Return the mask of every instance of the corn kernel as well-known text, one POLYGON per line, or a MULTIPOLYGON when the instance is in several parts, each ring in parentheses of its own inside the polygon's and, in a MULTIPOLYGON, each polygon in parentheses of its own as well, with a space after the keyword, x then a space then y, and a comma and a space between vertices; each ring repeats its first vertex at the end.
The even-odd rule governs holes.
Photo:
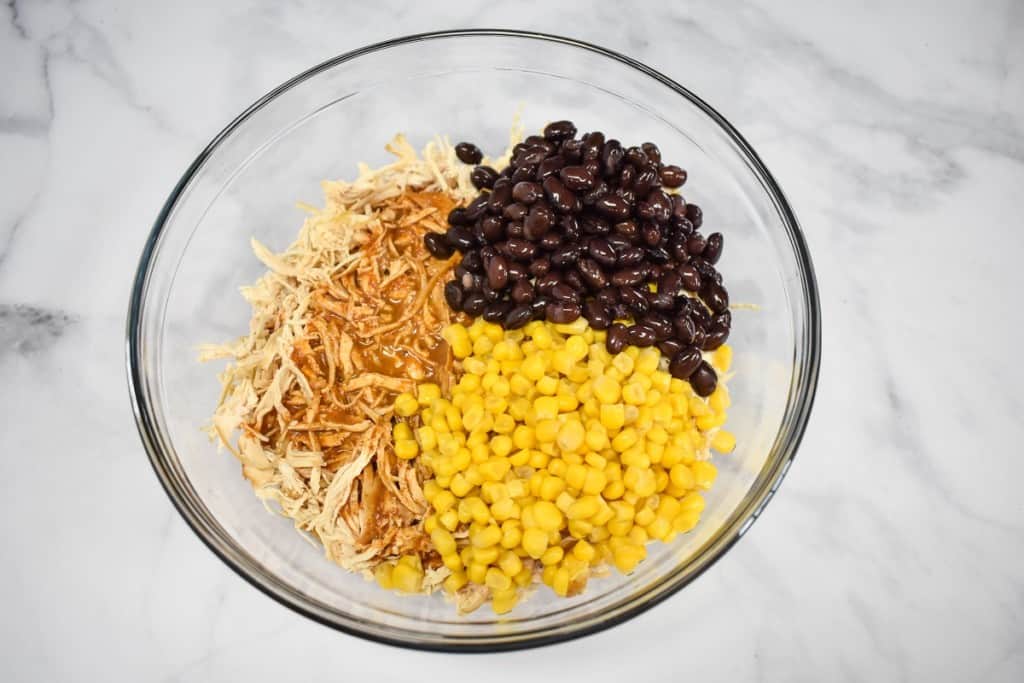
POLYGON ((623 377, 627 377, 632 374, 635 363, 631 354, 627 353, 620 353, 615 356, 612 361, 612 365, 623 377))
POLYGON ((511 466, 509 462, 505 457, 511 449, 511 440, 507 437, 496 437, 492 442, 492 451, 496 453, 499 457, 491 458, 477 466, 486 480, 497 482, 503 480, 505 476, 509 471, 511 466), (505 441, 500 442, 500 449, 497 443, 502 438, 508 441, 507 446, 505 441))
POLYGON ((695 483, 697 487, 706 490, 710 488, 717 476, 717 470, 714 465, 706 461, 697 461, 690 466, 693 473, 695 483))
POLYGON ((622 403, 616 403, 612 404, 602 404, 600 407, 600 422, 608 432, 616 432, 622 428, 625 422, 624 407, 622 403))
POLYGON ((523 531, 521 527, 517 526, 508 526, 507 528, 503 524, 501 546, 506 549, 512 549, 520 546, 523 531))
POLYGON ((415 567, 399 562, 392 571, 392 580, 395 589, 407 593, 419 593, 422 587, 423 571, 415 567))
POLYGON ((639 436, 634 428, 626 428, 619 432, 612 440, 612 448, 617 452, 622 453, 635 445, 639 442, 639 436))
POLYGON ((558 387, 558 380, 550 376, 544 376, 537 381, 535 386, 539 393, 546 396, 553 396, 557 393, 558 387))
POLYGON ((547 566, 556 564, 561 561, 564 555, 564 550, 559 546, 554 546, 548 548, 541 556, 540 560, 543 565, 547 566))
POLYGON ((544 501, 553 501, 566 489, 566 482, 560 477, 552 475, 545 478, 542 482, 539 489, 538 494, 544 501))
POLYGON ((720 430, 711 438, 711 448, 723 454, 731 453, 735 449, 736 443, 735 435, 725 430, 720 430))
POLYGON ((592 467, 586 469, 585 478, 581 489, 584 494, 595 495, 599 494, 605 487, 607 483, 607 478, 603 470, 592 467))
POLYGON ((529 528, 522 532, 522 546, 530 556, 535 559, 540 559, 548 546, 548 534, 539 528, 529 528))
POLYGON ((569 419, 565 422, 558 431, 557 438, 557 445, 564 451, 577 451, 583 446, 585 435, 585 430, 582 424, 578 421, 569 419))
POLYGON ((669 473, 672 484, 681 489, 688 490, 696 487, 696 481, 692 470, 684 464, 680 463, 672 466, 669 473))

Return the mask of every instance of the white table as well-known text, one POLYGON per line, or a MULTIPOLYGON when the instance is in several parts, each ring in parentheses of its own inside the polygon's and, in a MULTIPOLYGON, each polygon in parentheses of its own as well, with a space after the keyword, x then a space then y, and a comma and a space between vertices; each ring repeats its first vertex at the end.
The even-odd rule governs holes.
POLYGON ((190 2, 15 2, 0 7, 0 450, 5 475, 0 486, 0 681, 414 680, 523 681, 546 675, 590 681, 719 680, 1024 680, 1024 480, 1020 294, 1024 289, 1024 6, 1019 2, 823 2, 663 3, 626 14, 612 3, 463 3, 453 24, 428 2, 318 3, 266 0, 254 4, 190 2), (629 623, 567 645, 506 655, 457 657, 401 651, 336 633, 280 607, 238 578, 195 538, 160 490, 135 433, 125 386, 123 334, 130 279, 151 221, 187 163, 229 119, 280 81, 335 54, 399 34, 484 25, 557 31, 623 51, 685 83, 733 121, 759 151, 793 203, 808 236, 822 293, 824 359, 816 409, 796 464, 759 523, 723 560, 686 590, 629 623))

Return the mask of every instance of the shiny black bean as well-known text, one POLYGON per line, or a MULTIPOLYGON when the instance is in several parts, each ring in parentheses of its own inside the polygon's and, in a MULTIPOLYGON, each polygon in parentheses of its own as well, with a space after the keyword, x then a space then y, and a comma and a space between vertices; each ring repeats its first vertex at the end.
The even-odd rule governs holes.
POLYGON ((671 217, 672 209, 672 201, 668 194, 658 188, 648 193, 646 200, 651 210, 653 219, 660 224, 667 223, 671 217))
POLYGON ((592 206, 600 199, 608 194, 610 190, 608 185, 604 180, 596 181, 595 187, 582 195, 582 203, 586 206, 592 206))
POLYGON ((539 148, 544 149, 546 154, 550 155, 557 150, 556 144, 552 141, 550 141, 541 136, 532 135, 523 140, 527 148, 532 149, 539 148))
POLYGON ((465 211, 466 225, 476 221, 479 217, 483 215, 487 209, 489 201, 489 195, 485 193, 478 196, 466 207, 465 211))
POLYGON ((508 262, 506 258, 499 254, 492 258, 487 265, 486 271, 487 273, 487 280, 490 287, 495 290, 500 290, 507 286, 509 282, 508 267, 508 262))
POLYGON ((628 163, 623 163, 618 178, 618 184, 621 189, 631 189, 635 180, 637 172, 636 167, 628 163))
POLYGON ((565 120, 560 120, 548 124, 543 131, 544 138, 553 142, 561 142, 573 138, 576 134, 577 130, 575 126, 571 121, 565 120))
POLYGON ((562 236, 553 232, 549 232, 542 237, 538 243, 541 249, 548 251, 552 251, 560 246, 562 242, 562 236))
POLYGON ((726 289, 717 283, 712 282, 705 284, 701 292, 701 297, 707 304, 710 309, 715 313, 721 313, 728 309, 729 301, 728 293, 726 289))
POLYGON ((507 249, 510 257, 518 261, 527 262, 532 260, 538 251, 536 245, 524 239, 516 238, 510 238, 507 242, 507 249))
POLYGON ((583 140, 579 139, 567 139, 562 145, 560 152, 561 156, 565 159, 567 163, 579 163, 582 159, 583 140))
POLYGON ((459 282, 454 280, 446 283, 444 287, 444 297, 449 306, 455 311, 461 311, 463 301, 465 293, 459 282))
POLYGON ((709 351, 719 348, 728 338, 730 331, 728 327, 713 325, 708 331, 704 342, 702 345, 702 350, 709 351))
POLYGON ((691 292, 696 292, 700 290, 702 282, 699 272, 691 264, 687 264, 680 267, 678 271, 685 289, 691 292))
POLYGON ((648 193, 660 183, 656 169, 650 168, 645 168, 637 173, 636 178, 633 183, 632 189, 635 193, 637 197, 646 197, 648 193))
POLYGON ((600 265, 606 267, 613 267, 616 263, 616 257, 615 253, 607 239, 595 237, 590 239, 587 243, 587 250, 590 257, 600 265))
POLYGON ((646 167, 649 163, 647 156, 639 146, 631 146, 626 151, 626 161, 627 161, 638 169, 646 167))
POLYGON ((609 326, 606 338, 606 347, 610 354, 617 354, 622 352, 627 344, 628 340, 628 334, 627 329, 622 323, 614 323, 609 326))
POLYGON ((583 317, 587 320, 591 328, 598 330, 603 330, 608 328, 612 321, 607 309, 597 300, 591 299, 584 304, 582 310, 583 317))
POLYGON ((702 224, 702 210, 697 204, 687 204, 686 209, 686 217, 693 225, 695 229, 699 229, 702 224))
POLYGON ((461 279, 461 283, 466 293, 480 291, 484 281, 483 275, 479 274, 464 274, 461 279))
POLYGON ((561 245, 554 250, 551 255, 551 262, 554 267, 559 268, 568 268, 574 265, 577 261, 583 248, 578 244, 570 243, 561 245))
POLYGON ((671 240, 668 246, 668 250, 673 257, 678 261, 684 263, 688 261, 689 255, 686 244, 688 239, 680 235, 676 235, 671 240))
POLYGON ((549 322, 560 324, 570 323, 579 318, 582 312, 581 306, 577 303, 565 301, 556 301, 548 304, 545 311, 546 317, 549 322))
POLYGON ((509 238, 523 238, 524 232, 523 223, 518 221, 511 221, 506 223, 505 228, 505 236, 509 238))
POLYGON ((602 149, 601 157, 602 171, 603 175, 607 178, 614 178, 619 174, 625 154, 618 140, 607 140, 602 149))
POLYGON ((626 304, 620 302, 610 307, 610 310, 614 319, 624 319, 633 317, 633 313, 626 304))
POLYGON ((424 245, 427 251, 434 257, 440 259, 446 259, 452 256, 454 252, 454 248, 449 242, 445 234, 435 233, 430 232, 424 236, 424 245))
POLYGON ((608 283, 608 279, 597 261, 591 258, 581 258, 577 265, 577 269, 585 284, 592 289, 596 290, 606 287, 608 283))
POLYGON ((579 240, 582 232, 582 229, 576 216, 571 214, 568 214, 561 217, 559 224, 562 230, 564 241, 575 242, 579 240))
POLYGON ((497 172, 492 168, 488 166, 478 166, 471 172, 470 179, 473 185, 478 189, 492 188, 498 177, 497 172))
POLYGON ((530 275, 527 266, 523 263, 513 262, 509 264, 508 272, 509 270, 509 280, 513 283, 521 279, 529 278, 530 275))
POLYGON ((617 254, 633 246, 631 237, 618 231, 627 230, 631 226, 634 231, 634 235, 639 231, 636 225, 632 220, 627 222, 619 223, 614 226, 614 232, 606 237, 609 244, 617 254))
POLYGON ((706 307, 702 305, 696 300, 691 300, 691 304, 688 310, 689 315, 692 317, 698 329, 706 331, 711 325, 711 314, 706 307))
POLYGON ((662 236, 662 230, 654 223, 647 222, 642 225, 641 234, 644 242, 649 246, 656 246, 661 242, 662 236))
POLYGON ((618 303, 619 299, 618 289, 614 287, 606 287, 598 292, 595 298, 605 306, 607 307, 618 303))
POLYGON ((599 131, 594 131, 583 136, 583 142, 582 157, 584 161, 599 159, 605 141, 605 137, 603 133, 599 131))
POLYGON ((537 165, 523 165, 516 168, 509 178, 514 185, 520 182, 527 182, 532 181, 535 177, 537 165))
POLYGON ((596 183, 596 179, 589 169, 581 165, 576 165, 572 166, 566 166, 559 171, 559 177, 567 188, 574 191, 586 191, 592 189, 596 183))
POLYGON ((710 263, 713 264, 717 263, 721 255, 724 244, 724 236, 719 232, 711 233, 707 238, 707 242, 704 250, 701 256, 710 263))
POLYGON ((629 204, 633 208, 638 200, 637 194, 631 190, 626 190, 619 188, 614 191, 614 195, 619 197, 629 204))
POLYGON ((671 359, 684 347, 678 340, 672 339, 666 339, 657 345, 662 355, 667 358, 671 359))
POLYGON ((524 237, 530 240, 536 240, 540 239, 547 234, 554 221, 554 214, 550 208, 544 204, 535 204, 530 208, 529 212, 524 220, 524 237))
POLYGON ((543 257, 537 258, 531 262, 528 269, 531 275, 537 278, 544 276, 549 272, 551 268, 550 260, 547 256, 543 257))
POLYGON ((553 208, 563 213, 578 212, 581 206, 581 203, 577 195, 567 188, 558 177, 551 175, 543 181, 543 188, 550 203, 553 208))
POLYGON ((499 323, 505 319, 512 307, 511 302, 505 301, 496 301, 487 305, 484 310, 482 317, 488 322, 499 323))
MULTIPOLYGON (((514 157, 512 161, 513 165, 520 167, 529 166, 535 167, 545 159, 548 154, 548 149, 538 146, 536 147, 529 147, 514 157)), ((531 172, 535 172, 535 168, 531 172)))
POLYGON ((653 142, 646 142, 641 145, 641 148, 650 162, 655 165, 660 164, 662 159, 660 149, 653 142))
POLYGON ((479 252, 474 250, 466 253, 459 264, 468 271, 472 273, 480 273, 483 269, 483 264, 479 252))
POLYGON ((614 272, 611 276, 611 283, 616 286, 623 286, 640 284, 644 279, 644 269, 639 265, 635 265, 622 268, 614 272))
POLYGON ((600 162, 596 159, 584 161, 582 166, 589 175, 596 180, 599 176, 600 172, 600 162))
POLYGON ((564 282, 560 282, 551 288, 549 295, 556 301, 567 301, 575 303, 579 303, 581 298, 578 291, 564 282))
POLYGON ((529 209, 524 203, 515 202, 504 206, 502 213, 502 217, 511 221, 524 221, 529 209))
POLYGON ((545 319, 546 308, 549 302, 547 298, 542 296, 537 296, 530 305, 533 319, 536 320, 541 320, 545 319))
POLYGON ((585 288, 583 281, 576 270, 567 270, 562 273, 562 280, 578 291, 583 291, 585 288))
POLYGON ((645 251, 649 260, 653 264, 661 265, 667 263, 672 259, 668 251, 662 247, 658 246, 654 246, 652 247, 647 247, 645 251))
POLYGON ((548 295, 553 286, 561 282, 561 275, 557 272, 551 271, 536 279, 535 285, 537 290, 544 295, 548 295))
POLYGON ((564 158, 560 156, 550 156, 539 164, 534 178, 539 182, 541 182, 548 177, 557 173, 564 167, 566 163, 564 158))
POLYGON ((610 223, 602 217, 589 214, 584 216, 579 222, 583 233, 589 235, 605 235, 609 233, 611 229, 610 223))
POLYGON ((451 226, 446 233, 446 239, 449 245, 461 252, 465 252, 471 249, 475 246, 475 241, 471 233, 465 227, 457 226, 451 226))
POLYGON ((518 304, 527 304, 533 301, 536 296, 536 292, 532 283, 528 279, 524 278, 516 281, 513 286, 510 294, 512 301, 518 304))
POLYGON ((627 218, 631 212, 631 207, 629 202, 621 197, 612 194, 600 198, 594 205, 597 210, 603 214, 613 219, 620 221, 627 218))
POLYGON ((652 311, 647 314, 642 318, 641 323, 655 331, 656 336, 656 340, 660 342, 672 337, 674 331, 672 321, 666 316, 660 313, 652 311))
POLYGON ((669 270, 658 277, 657 288, 658 293, 663 293, 674 299, 683 294, 683 289, 682 280, 679 274, 673 270, 669 270))
POLYGON ((637 202, 634 212, 636 216, 647 221, 653 221, 654 211, 648 202, 644 201, 637 202))
POLYGON ((491 242, 495 242, 501 239, 504 234, 504 226, 502 220, 499 216, 489 215, 480 219, 480 232, 486 241, 491 242))
POLYGON ((693 345, 698 347, 698 348, 702 347, 706 339, 706 330, 699 326, 696 329, 693 342, 693 345))
POLYGON ((660 171, 660 178, 663 186, 670 188, 677 188, 683 185, 687 179, 687 172, 676 165, 666 165, 660 171))
POLYGON ((466 295, 463 301, 463 305, 462 310, 468 315, 472 317, 478 317, 484 310, 487 302, 484 296, 481 292, 473 292, 466 295))
POLYGON ((685 214, 686 208, 686 202, 683 196, 678 194, 671 194, 670 198, 672 205, 671 216, 673 224, 676 225, 680 224, 684 220, 688 221, 685 214))
POLYGON ((623 304, 631 311, 639 315, 645 314, 649 309, 649 303, 645 296, 638 288, 631 286, 623 286, 619 288, 619 301, 623 304))
POLYGON ((516 183, 512 189, 512 196, 515 201, 528 205, 535 203, 543 194, 543 190, 541 186, 534 182, 522 181, 516 183))
POLYGON ((695 337, 697 328, 692 318, 685 314, 680 314, 673 321, 675 337, 683 344, 692 344, 695 337))
POLYGON ((689 254, 695 256, 700 256, 706 247, 706 240, 704 236, 697 232, 695 232, 687 239, 687 249, 689 254))
POLYGON ((471 224, 472 222, 467 216, 467 212, 465 208, 458 207, 449 212, 447 221, 451 225, 459 226, 471 224))
POLYGON ((704 259, 700 257, 692 257, 689 264, 696 268, 704 282, 714 282, 721 285, 723 280, 721 273, 716 270, 714 266, 704 259))
POLYGON ((490 303, 500 300, 502 297, 502 292, 491 287, 489 283, 485 280, 482 285, 481 290, 487 302, 490 303))
POLYGON ((672 376, 678 379, 688 379, 700 365, 702 361, 702 357, 700 351, 696 346, 688 345, 683 348, 670 360, 669 367, 669 371, 672 376))
POLYGON ((723 326, 727 328, 731 328, 732 320, 731 311, 727 310, 716 315, 712 319, 713 325, 723 326))
POLYGON ((627 339, 629 344, 640 347, 648 347, 654 345, 657 340, 655 331, 644 324, 634 325, 629 327, 627 333, 627 339))
POLYGON ((643 247, 631 246, 621 250, 618 255, 617 264, 621 267, 626 267, 638 265, 644 260, 645 253, 643 247))
POLYGON ((706 361, 702 361, 695 371, 689 376, 689 381, 694 390, 699 396, 706 397, 711 395, 714 391, 717 385, 717 375, 712 367, 706 361))
POLYGON ((501 214, 505 206, 512 202, 512 195, 513 180, 505 178, 500 178, 494 183, 493 188, 488 201, 488 211, 493 214, 501 214))
POLYGON ((475 145, 468 142, 460 142, 455 146, 454 150, 458 159, 464 163, 474 165, 479 164, 483 156, 481 150, 475 145))
POLYGON ((526 303, 511 308, 505 317, 503 323, 504 328, 510 330, 517 329, 523 327, 532 319, 533 315, 530 305, 526 303))
POLYGON ((664 292, 660 291, 648 293, 647 297, 650 304, 651 308, 660 311, 673 311, 675 304, 675 299, 668 293, 664 292))

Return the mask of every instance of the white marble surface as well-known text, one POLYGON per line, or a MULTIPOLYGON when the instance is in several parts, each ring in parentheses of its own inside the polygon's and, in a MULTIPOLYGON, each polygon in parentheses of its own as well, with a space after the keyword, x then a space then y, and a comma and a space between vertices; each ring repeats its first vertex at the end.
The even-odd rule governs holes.
POLYGON ((963 1, 664 3, 626 14, 612 3, 460 3, 452 21, 425 2, 324 3, 284 0, 243 3, 7 0, 0 9, 0 444, 5 475, 0 481, 0 681, 415 680, 510 680, 573 673, 586 680, 1024 681, 1024 442, 1019 298, 1024 250, 1020 203, 1024 184, 1024 3, 963 1), (624 626, 562 646, 499 656, 454 657, 401 651, 338 634, 288 611, 251 588, 206 550, 171 507, 145 459, 132 422, 123 367, 123 329, 130 279, 151 221, 184 167, 221 126, 268 89, 314 63, 361 45, 410 32, 485 25, 558 31, 623 51, 683 81, 732 120, 764 156, 802 219, 817 267, 823 307, 824 356, 818 402, 800 454, 780 493, 751 532, 724 560, 682 593, 624 626))

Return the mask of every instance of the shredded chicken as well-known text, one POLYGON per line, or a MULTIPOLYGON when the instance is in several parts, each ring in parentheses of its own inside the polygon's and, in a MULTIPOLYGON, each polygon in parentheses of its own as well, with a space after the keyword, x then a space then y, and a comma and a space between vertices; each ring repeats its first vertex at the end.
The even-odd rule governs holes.
POLYGON ((208 432, 238 458, 258 497, 275 502, 296 527, 321 541, 328 558, 348 570, 368 572, 379 563, 406 554, 420 554, 425 568, 425 590, 436 588, 447 575, 422 528, 427 506, 421 487, 428 473, 414 462, 395 457, 391 435, 393 397, 422 381, 437 381, 444 389, 452 376, 452 358, 439 333, 450 317, 440 289, 454 263, 428 258, 422 242, 426 231, 445 231, 447 212, 476 196, 467 165, 459 163, 448 140, 431 141, 419 156, 400 134, 387 147, 397 161, 374 170, 360 164, 360 176, 353 182, 324 181, 325 207, 311 210, 296 241, 279 255, 253 239, 251 248, 269 272, 242 292, 253 312, 248 335, 228 344, 203 347, 202 360, 230 359, 220 378, 224 387, 208 432))

